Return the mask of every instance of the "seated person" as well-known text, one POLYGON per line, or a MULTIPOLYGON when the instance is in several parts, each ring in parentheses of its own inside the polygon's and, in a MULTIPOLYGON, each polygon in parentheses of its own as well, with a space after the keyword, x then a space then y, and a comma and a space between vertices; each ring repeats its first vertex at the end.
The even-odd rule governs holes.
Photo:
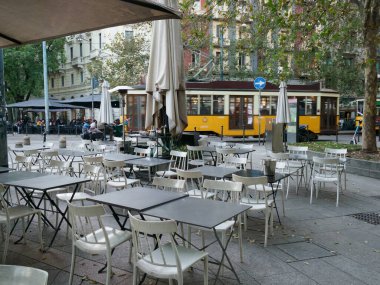
POLYGON ((82 136, 81 134, 82 139, 90 139, 90 131, 89 133, 90 127, 90 125, 86 120, 84 124, 83 123, 82 132, 82 136))
POLYGON ((99 130, 96 126, 95 122, 93 122, 93 124, 92 122, 88 131, 90 135, 90 139, 92 140, 101 139, 99 140, 103 139, 103 135, 102 131, 99 130))

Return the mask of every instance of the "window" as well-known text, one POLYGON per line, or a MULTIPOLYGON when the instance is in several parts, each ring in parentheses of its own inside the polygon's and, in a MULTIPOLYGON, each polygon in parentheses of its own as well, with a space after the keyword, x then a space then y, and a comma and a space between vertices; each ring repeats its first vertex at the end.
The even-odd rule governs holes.
POLYGON ((71 85, 74 85, 74 74, 71 74, 71 85))
POLYGON ((188 115, 198 115, 198 95, 190 95, 192 96, 187 96, 187 111, 188 115))
POLYGON ((83 55, 83 45, 84 44, 80 43, 79 48, 80 57, 84 56, 83 55))
POLYGON ((192 65, 194 66, 198 66, 200 63, 200 55, 199 51, 196 51, 192 52, 192 65))
POLYGON ((84 75, 82 70, 80 73, 80 80, 82 84, 84 81, 84 75))
POLYGON ((223 115, 224 113, 224 96, 222 95, 217 95, 219 96, 214 95, 213 98, 213 114, 216 115, 223 115))
POLYGON ((261 96, 260 99, 260 115, 266 116, 267 115, 275 116, 276 115, 277 103, 278 97, 276 96, 261 96))
POLYGON ((54 88, 54 78, 51 78, 51 88, 54 88))
POLYGON ((70 60, 72 61, 74 56, 73 51, 73 47, 70 47, 70 60))
POLYGON ((221 52, 216 52, 215 57, 215 64, 218 64, 216 65, 220 64, 221 60, 221 52))
POLYGON ((90 38, 89 41, 89 50, 92 51, 92 38, 90 38))
POLYGON ((301 115, 316 115, 317 103, 317 97, 315 96, 310 96, 306 97, 302 96, 303 97, 298 97, 298 114, 301 115))
POLYGON ((64 80, 65 82, 64 77, 65 76, 61 76, 61 86, 64 87, 64 82, 65 84, 64 80))
POLYGON ((246 58, 245 54, 241 54, 240 52, 239 57, 239 67, 244 67, 246 64, 246 58))
POLYGON ((230 129, 243 129, 244 127, 247 129, 253 129, 253 96, 245 96, 235 95, 230 97, 230 108, 229 113, 230 117, 229 126, 230 129))
POLYGON ((125 33, 125 39, 130 40, 133 38, 133 31, 130 31, 126 30, 125 33))
POLYGON ((99 49, 102 49, 102 34, 100 33, 98 34, 99 40, 99 49))
POLYGON ((209 95, 207 96, 200 96, 200 114, 203 115, 210 115, 211 113, 211 96, 209 95))

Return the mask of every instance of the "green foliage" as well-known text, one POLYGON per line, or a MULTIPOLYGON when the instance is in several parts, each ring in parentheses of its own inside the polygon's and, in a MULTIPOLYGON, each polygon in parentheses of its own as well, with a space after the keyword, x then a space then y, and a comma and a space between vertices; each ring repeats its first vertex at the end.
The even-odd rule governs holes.
MULTIPOLYGON (((40 97, 43 93, 43 71, 42 48, 42 43, 32 44, 17 47, 4 49, 4 73, 6 88, 6 99, 7 103, 18 102, 28 100, 31 96, 40 97)), ((49 41, 48 40, 46 45, 47 49, 48 72, 56 72, 58 69, 60 64, 65 61, 64 50, 65 38, 53 40, 49 41)))
POLYGON ((348 153, 361 150, 361 146, 347 143, 348 144, 343 143, 339 143, 328 141, 318 141, 314 142, 305 142, 293 144, 290 145, 302 146, 306 146, 312 151, 320 152, 324 152, 325 148, 340 149, 347 149, 348 153))
POLYGON ((88 69, 91 74, 99 79, 109 80, 110 86, 127 85, 134 85, 139 84, 142 75, 147 73, 149 55, 147 52, 147 47, 146 40, 138 36, 135 36, 130 39, 125 38, 121 33, 117 34, 112 42, 104 47, 106 57, 99 57, 89 64, 88 69))

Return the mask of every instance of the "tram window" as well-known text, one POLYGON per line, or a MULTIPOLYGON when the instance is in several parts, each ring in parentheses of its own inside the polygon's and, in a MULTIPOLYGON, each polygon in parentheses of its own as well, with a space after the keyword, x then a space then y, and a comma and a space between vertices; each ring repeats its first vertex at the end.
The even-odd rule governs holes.
POLYGON ((223 95, 221 96, 213 96, 213 114, 216 115, 224 114, 224 97, 223 95))
POLYGON ((357 110, 358 114, 359 112, 363 114, 364 106, 364 101, 357 101, 357 110))
POLYGON ((302 96, 298 97, 298 114, 301 115, 305 115, 306 111, 306 97, 300 97, 302 96))
POLYGON ((307 98, 307 105, 306 114, 309 115, 316 115, 317 113, 317 97, 315 96, 310 96, 308 97, 307 98))
POLYGON ((195 95, 191 96, 187 96, 187 110, 189 115, 197 115, 198 113, 198 97, 197 95, 193 96, 195 95))
POLYGON ((203 115, 207 115, 211 114, 211 96, 200 96, 200 114, 203 115))
POLYGON ((277 103, 277 96, 261 96, 260 99, 260 115, 276 115, 277 103))

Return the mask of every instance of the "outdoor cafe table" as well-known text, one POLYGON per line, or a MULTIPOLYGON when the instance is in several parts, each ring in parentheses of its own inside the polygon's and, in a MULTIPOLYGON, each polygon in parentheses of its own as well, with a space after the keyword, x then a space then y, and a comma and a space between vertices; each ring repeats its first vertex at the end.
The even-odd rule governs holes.
MULTIPOLYGON (((239 157, 241 156, 239 155, 247 155, 247 159, 249 154, 249 153, 255 151, 254 149, 250 148, 244 148, 228 147, 224 147, 221 149, 226 149, 233 150, 233 154, 239 157)), ((202 148, 202 152, 206 152, 211 154, 211 158, 213 159, 215 166, 216 164, 216 149, 218 149, 214 146, 203 146, 202 148)))
MULTIPOLYGON (((41 203, 45 197, 62 217, 56 227, 51 223, 42 212, 42 216, 45 222, 53 228, 55 232, 48 247, 52 245, 64 219, 66 221, 68 226, 71 226, 67 218, 66 219, 67 205, 64 211, 61 210, 49 194, 49 190, 56 188, 71 186, 75 186, 69 201, 71 202, 78 189, 80 184, 91 181, 87 178, 78 178, 60 175, 53 175, 34 172, 20 171, 0 174, 0 182, 6 185, 15 187, 29 205, 36 209, 40 209, 41 203), (35 190, 43 191, 39 201, 35 203, 32 196, 35 190), (32 190, 28 192, 26 189, 32 190)), ((30 221, 28 226, 30 225, 30 221)))
POLYGON ((104 159, 114 161, 125 161, 142 158, 141 156, 129 154, 117 153, 108 153, 104 155, 104 159))
POLYGON ((172 219, 180 223, 192 225, 197 227, 206 228, 213 231, 216 240, 223 252, 216 277, 217 281, 224 258, 226 258, 230 267, 228 267, 234 274, 239 283, 241 282, 226 251, 229 243, 233 234, 231 233, 224 246, 220 239, 215 228, 218 225, 230 219, 234 218, 236 223, 238 215, 248 210, 250 206, 205 199, 201 199, 186 197, 143 211, 142 214, 164 219, 172 219))
POLYGON ((10 171, 10 169, 6 167, 0 167, 0 173, 5 173, 10 171))
POLYGON ((154 188, 142 187, 135 187, 124 190, 113 192, 108 193, 94 196, 86 199, 93 202, 104 204, 108 205, 112 212, 117 222, 121 229, 125 230, 125 226, 127 219, 127 217, 122 223, 119 218, 120 215, 116 213, 114 207, 140 212, 172 201, 178 199, 188 196, 189 195, 185 193, 181 193, 158 190, 154 188))
POLYGON ((148 180, 151 181, 151 169, 154 168, 155 168, 161 165, 169 164, 172 161, 170 160, 152 157, 142 157, 144 158, 139 157, 141 158, 130 160, 128 160, 127 164, 130 164, 139 167, 148 168, 148 180))
POLYGON ((203 166, 191 169, 191 170, 195 171, 199 171, 201 172, 203 176, 208 177, 219 179, 224 179, 227 175, 227 177, 231 177, 231 173, 232 174, 240 170, 235 168, 221 167, 213 166, 205 165, 207 166, 203 166))

